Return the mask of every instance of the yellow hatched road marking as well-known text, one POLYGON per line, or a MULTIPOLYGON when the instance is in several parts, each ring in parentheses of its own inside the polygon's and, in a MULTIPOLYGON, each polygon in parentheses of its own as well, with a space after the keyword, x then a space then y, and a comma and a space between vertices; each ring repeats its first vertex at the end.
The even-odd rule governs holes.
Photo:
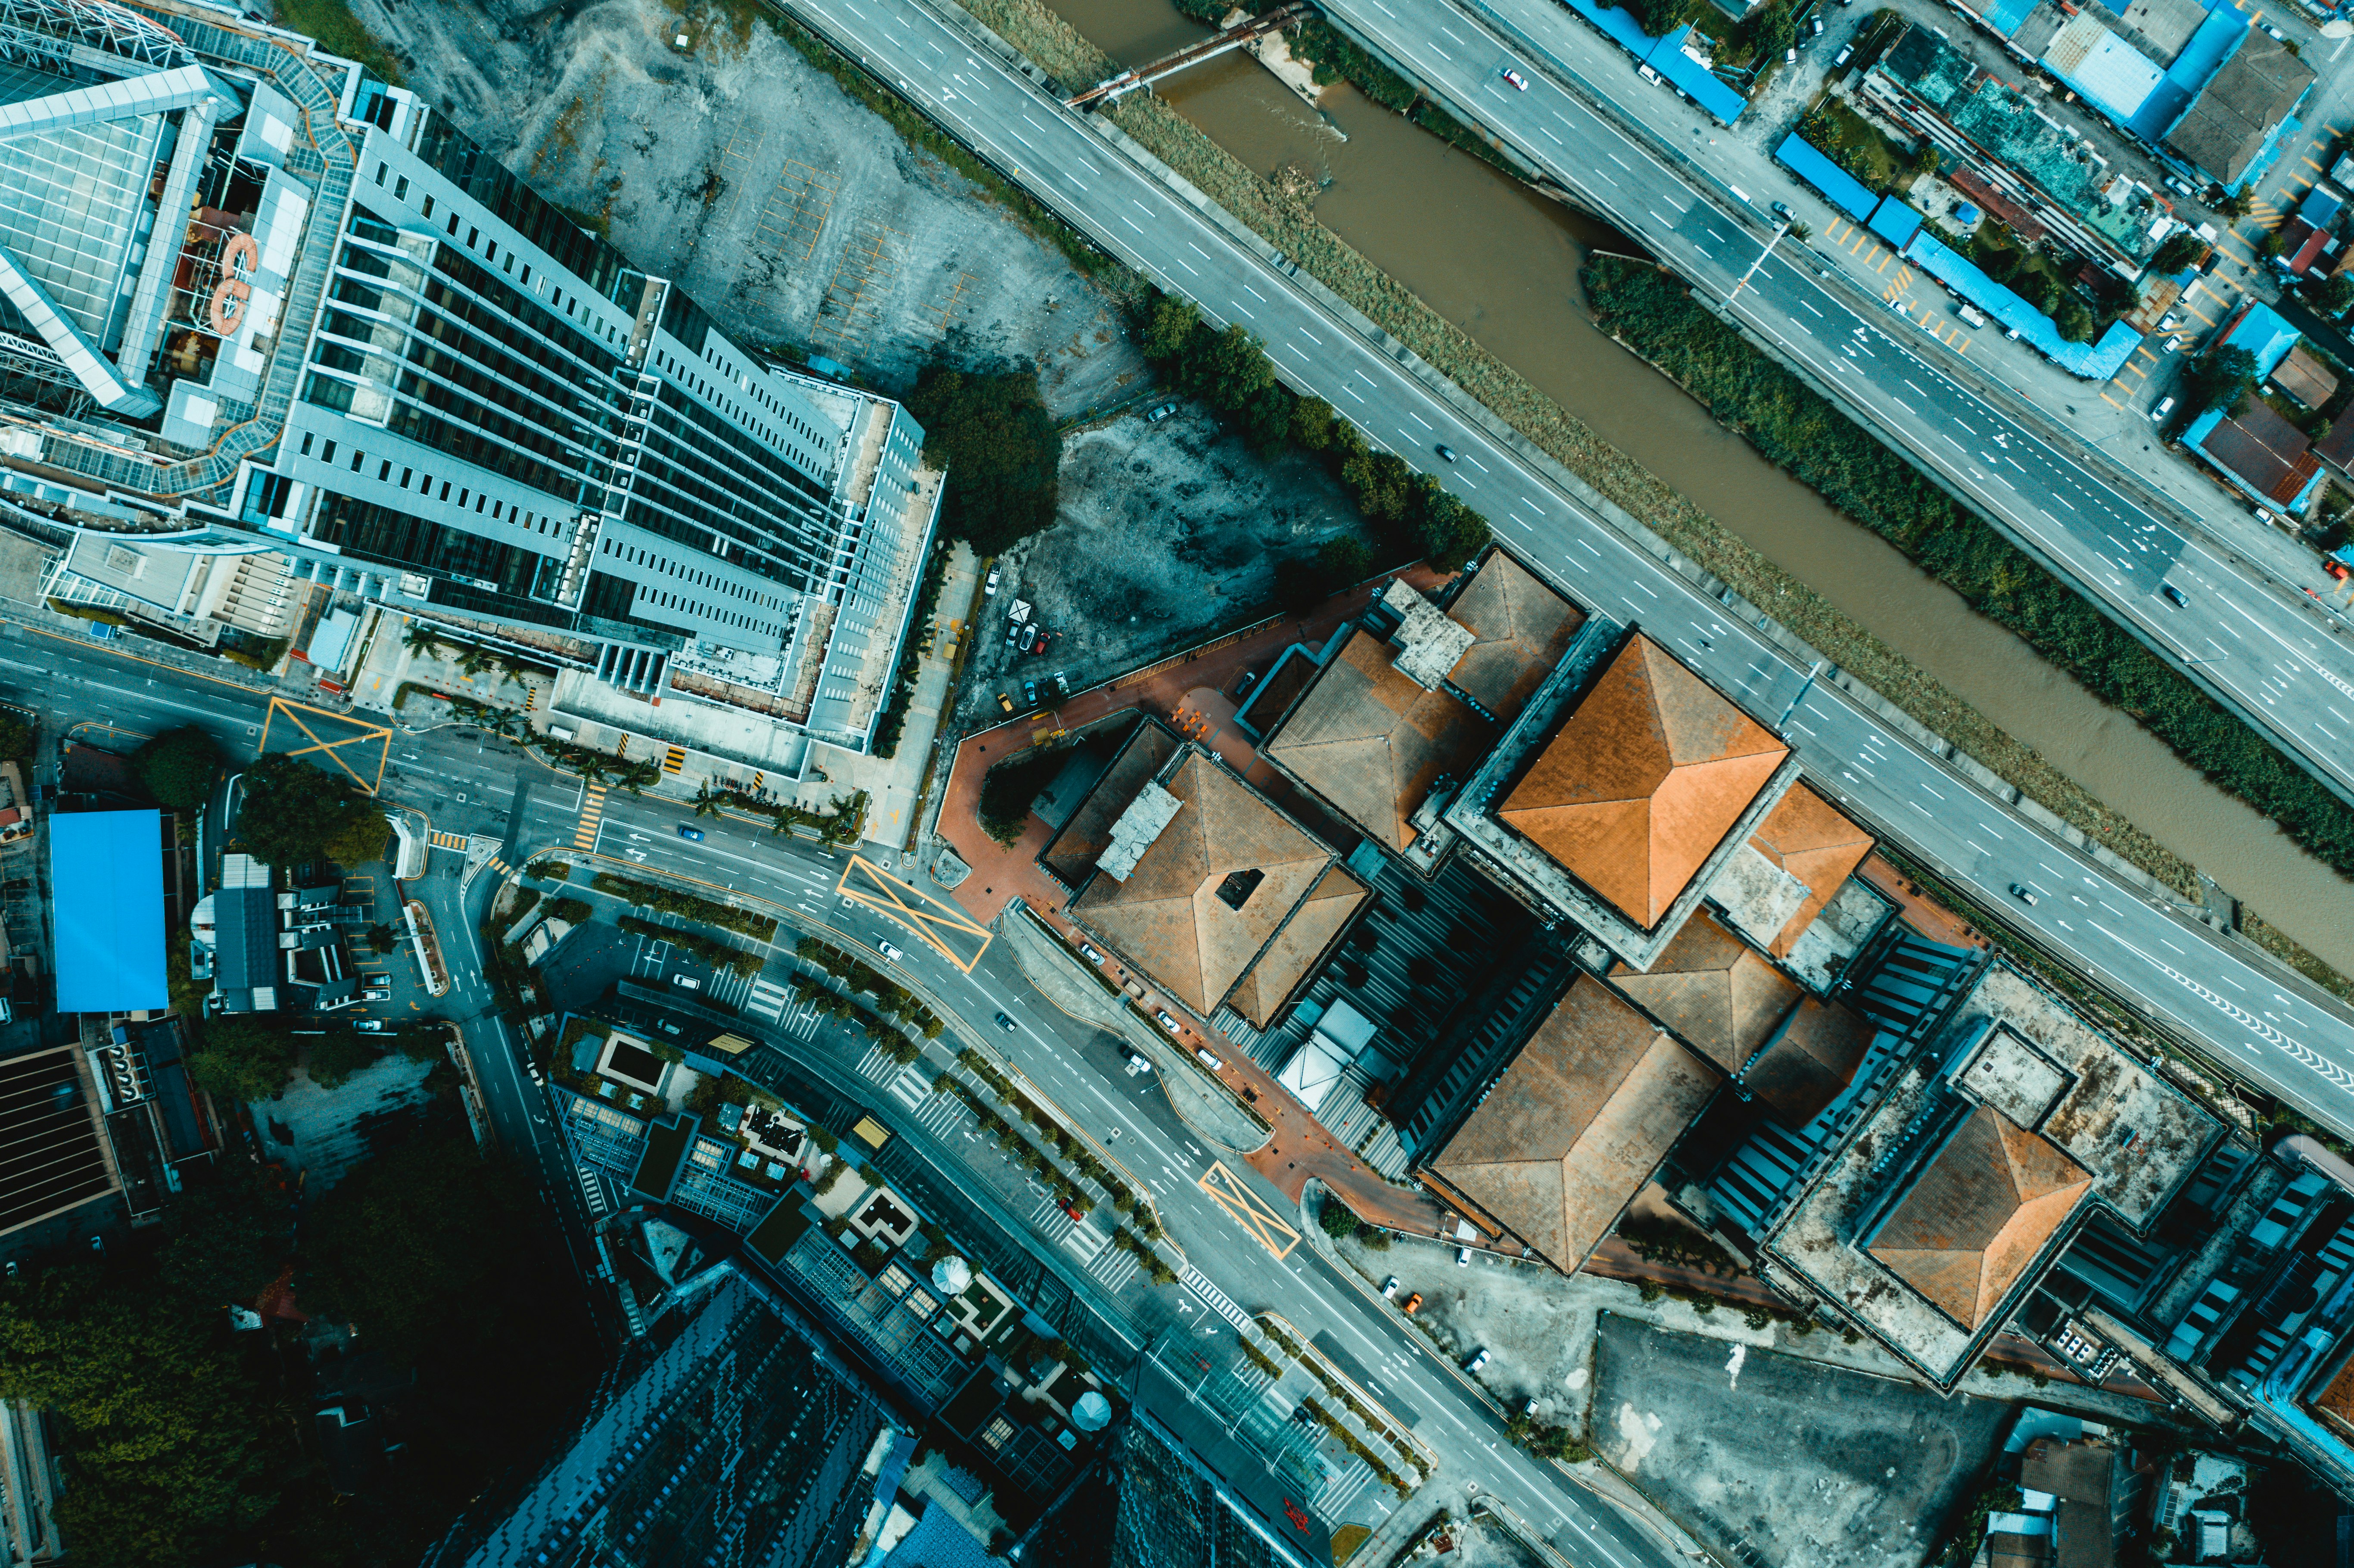
POLYGON ((1285 1259, 1299 1242, 1301 1234, 1253 1192, 1222 1162, 1214 1162, 1197 1181, 1197 1187, 1231 1217, 1278 1260, 1285 1259))

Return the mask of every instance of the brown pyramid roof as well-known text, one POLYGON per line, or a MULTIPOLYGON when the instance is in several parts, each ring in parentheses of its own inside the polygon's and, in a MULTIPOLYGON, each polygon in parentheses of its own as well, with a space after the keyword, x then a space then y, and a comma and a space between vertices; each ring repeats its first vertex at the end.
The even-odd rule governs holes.
POLYGON ((1337 864, 1331 866, 1230 994, 1229 1004, 1258 1028, 1267 1029, 1284 1004, 1368 896, 1366 889, 1337 864))
POLYGON ((1444 1146, 1427 1171, 1566 1272, 1580 1266, 1713 1094, 1722 1078, 1599 981, 1583 977, 1574 983, 1460 1129, 1444 1146))
POLYGON ((1148 718, 1120 750, 1041 856, 1042 863, 1068 888, 1083 885, 1109 843, 1112 827, 1143 785, 1168 762, 1182 741, 1177 735, 1148 718))
POLYGON ((1872 1235, 1868 1250, 1873 1257, 1962 1328, 1974 1330, 1988 1319, 2091 1189, 2091 1176, 2073 1159, 2044 1139, 2014 1125, 1989 1107, 1974 1108, 1872 1235))
POLYGON ((1502 805, 1500 819, 1645 929, 1653 927, 1788 755, 1787 747, 1651 641, 1638 634, 1615 657, 1502 805))
POLYGON ((1376 637, 1359 630, 1330 662, 1266 747, 1262 755, 1295 777, 1362 831, 1394 852, 1403 852, 1416 836, 1406 819, 1420 806, 1432 782, 1442 774, 1464 772, 1490 738, 1490 728, 1470 708, 1445 691, 1426 690, 1396 670, 1389 650, 1376 637))
POLYGON ((1448 608, 1448 617, 1473 631, 1476 640, 1449 673, 1451 682, 1507 724, 1558 662, 1585 615, 1500 550, 1494 550, 1448 608))
POLYGON ((1705 913, 1691 918, 1646 972, 1621 963, 1611 971, 1613 983, 1728 1074, 1739 1072, 1803 994, 1800 988, 1705 913))
POLYGON ((1742 1083, 1789 1128, 1804 1128, 1851 1083, 1870 1044, 1873 1030, 1864 1017, 1843 1006, 1806 996, 1785 1022, 1780 1032, 1744 1070, 1742 1083))
POLYGON ((1163 783, 1181 807, 1125 881, 1095 875, 1070 906, 1073 915, 1197 1013, 1208 1015, 1327 870, 1332 853, 1261 796, 1196 750, 1189 750, 1163 783), (1230 874, 1261 874, 1239 909, 1229 907, 1220 890, 1230 874))
POLYGON ((1765 857, 1807 885, 1809 895, 1770 944, 1769 950, 1776 958, 1787 958, 1798 938, 1875 846, 1875 840, 1801 782, 1792 787, 1758 825, 1749 842, 1765 857))

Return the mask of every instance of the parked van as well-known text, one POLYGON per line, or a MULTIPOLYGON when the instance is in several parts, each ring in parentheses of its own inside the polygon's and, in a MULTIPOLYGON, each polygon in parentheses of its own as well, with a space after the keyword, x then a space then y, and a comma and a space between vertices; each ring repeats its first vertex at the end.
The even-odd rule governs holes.
POLYGON ((2153 409, 2151 417, 2153 422, 2161 422, 2168 417, 2178 402, 2177 397, 2169 396, 2160 401, 2153 409))
POLYGON ((1971 305, 1965 302, 1957 305, 1956 313, 1961 320, 1974 327, 1982 328, 1988 325, 1987 318, 1971 305))

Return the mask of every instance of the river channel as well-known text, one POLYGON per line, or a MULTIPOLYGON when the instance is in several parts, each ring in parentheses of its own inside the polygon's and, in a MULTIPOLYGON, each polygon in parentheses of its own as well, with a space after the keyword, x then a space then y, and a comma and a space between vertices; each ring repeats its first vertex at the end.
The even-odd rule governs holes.
MULTIPOLYGON (((1246 53, 1236 52, 1160 84, 1158 91, 1232 154, 1263 175, 1295 162, 1330 181, 1314 207, 1321 221, 1577 417, 2105 801, 2342 973, 2354 974, 2354 888, 2288 841, 2268 819, 2213 787, 2127 716, 2105 705, 1883 543, 1766 462, 1664 377, 1597 332, 1576 282, 1588 248, 1628 248, 1612 229, 1547 199, 1338 84, 1311 109, 1246 53)), ((1059 0, 1056 10, 1122 66, 1141 64, 1208 35, 1163 0, 1059 0)))

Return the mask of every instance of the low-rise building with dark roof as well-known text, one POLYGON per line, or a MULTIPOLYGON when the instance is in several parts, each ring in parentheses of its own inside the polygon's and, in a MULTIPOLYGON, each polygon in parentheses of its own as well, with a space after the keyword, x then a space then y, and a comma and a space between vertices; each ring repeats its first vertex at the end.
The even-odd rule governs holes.
POLYGON ((2260 166, 2274 139, 2310 91, 2317 76, 2289 47, 2251 26, 2243 44, 2230 57, 2164 137, 2165 145, 2227 189, 2237 190, 2260 166))
POLYGON ((1771 1108, 1772 1114, 1789 1128, 1802 1128, 1818 1116, 1852 1083, 1872 1043, 1872 1028, 1861 1015, 1843 1004, 1807 996, 1784 1017, 1766 1043, 1740 1072, 1738 1080, 1744 1091, 1771 1108))
POLYGON ((1227 768, 1214 753, 1186 742, 1164 748, 1158 725, 1147 724, 1132 739, 1041 858, 1078 889, 1066 909, 1071 919, 1159 984, 1164 994, 1204 1020, 1225 1002, 1263 1029, 1332 947, 1368 895, 1365 887, 1341 867, 1333 850, 1227 768), (1140 765, 1166 750, 1166 760, 1150 770, 1140 765))
POLYGON ((1468 1114, 1435 1144, 1420 1172, 1425 1183, 1493 1233, 1512 1235, 1564 1273, 1577 1270, 1611 1229, 1723 1081, 1723 1074, 1596 979, 1578 977, 1494 1083, 1469 1099, 1468 1114))
POLYGON ((1449 683, 1500 722, 1510 723, 1558 662, 1576 630, 1586 619, 1585 612, 1534 576, 1505 550, 1492 547, 1445 608, 1449 618, 1469 630, 1474 638, 1448 675, 1449 683))
POLYGON ((2261 399, 2250 396, 2235 414, 2211 408, 2185 429, 2182 440, 2230 482, 2260 503, 2295 512, 2303 510, 2323 482, 2319 459, 2306 436, 2261 399))
POLYGON ((78 1046, 65 1045, 0 1059, 0 1235, 120 1193, 122 1184, 101 1125, 100 1101, 78 1046))
POLYGON ((1928 1383, 1951 1390, 2086 1224, 2101 1221, 2128 1235, 2146 1236, 2225 1133, 2221 1120, 2007 963, 1978 969, 1963 990, 1940 993, 1907 1034, 1921 1039, 1870 1111, 1854 1119, 1760 1238, 1759 1272, 1779 1288, 1870 1331, 1928 1383))

